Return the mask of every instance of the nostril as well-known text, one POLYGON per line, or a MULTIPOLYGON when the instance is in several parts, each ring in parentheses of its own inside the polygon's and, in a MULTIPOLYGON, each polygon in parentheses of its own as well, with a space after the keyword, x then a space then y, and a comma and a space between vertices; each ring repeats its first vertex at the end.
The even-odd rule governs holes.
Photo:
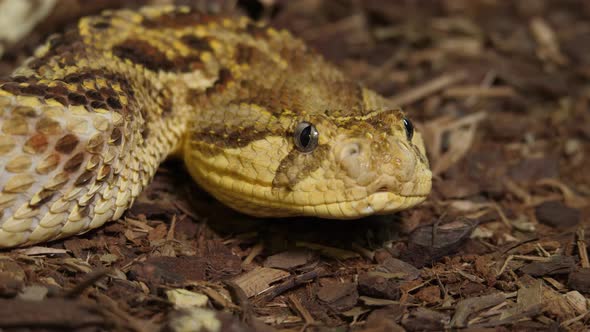
POLYGON ((387 187, 388 186, 383 186, 379 187, 376 191, 377 192, 387 192, 389 191, 387 187))
POLYGON ((354 156, 359 154, 361 149, 360 145, 355 143, 356 144, 352 144, 347 147, 346 154, 346 155, 350 156, 354 156))

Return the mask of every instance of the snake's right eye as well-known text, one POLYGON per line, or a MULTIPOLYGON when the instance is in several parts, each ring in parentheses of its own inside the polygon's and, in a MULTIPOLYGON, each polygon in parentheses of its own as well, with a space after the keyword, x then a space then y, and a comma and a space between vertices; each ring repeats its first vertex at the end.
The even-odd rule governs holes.
POLYGON ((411 121, 406 118, 403 119, 403 124, 405 129, 406 135, 407 140, 411 142, 414 134, 414 126, 411 121))
POLYGON ((297 149, 302 152, 307 153, 311 152, 317 147, 319 139, 319 133, 314 125, 308 122, 303 121, 296 126, 294 133, 294 142, 297 149))

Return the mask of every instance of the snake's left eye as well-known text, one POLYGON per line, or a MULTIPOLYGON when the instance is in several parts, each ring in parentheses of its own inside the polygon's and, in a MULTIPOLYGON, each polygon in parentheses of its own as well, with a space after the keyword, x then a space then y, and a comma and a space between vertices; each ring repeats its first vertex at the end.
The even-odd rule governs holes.
POLYGON ((294 141, 295 145, 299 151, 307 153, 313 151, 317 147, 319 139, 319 133, 314 125, 308 122, 303 121, 299 123, 295 129, 294 134, 294 141))
POLYGON ((406 134, 408 141, 411 141, 413 137, 414 131, 414 126, 411 121, 404 117, 403 122, 406 134))

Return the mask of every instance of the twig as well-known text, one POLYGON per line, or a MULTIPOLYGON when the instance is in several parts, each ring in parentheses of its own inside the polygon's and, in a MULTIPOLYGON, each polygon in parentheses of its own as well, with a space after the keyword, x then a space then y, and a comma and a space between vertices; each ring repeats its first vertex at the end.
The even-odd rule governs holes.
POLYGON ((499 276, 504 273, 508 265, 513 259, 529 261, 547 262, 551 260, 551 257, 543 257, 524 255, 509 255, 504 262, 500 270, 499 271, 495 276, 499 276))
POLYGON ((452 87, 445 90, 443 94, 444 97, 453 98, 466 98, 471 97, 490 98, 513 97, 517 96, 515 90, 511 87, 507 86, 485 87, 469 85, 464 86, 452 87))
POLYGON ((586 311, 586 312, 579 315, 575 317, 568 320, 564 321, 559 325, 562 327, 566 327, 582 319, 587 316, 590 312, 590 311, 586 311))
POLYGON ((83 280, 73 288, 65 292, 63 295, 64 298, 75 298, 82 294, 87 288, 93 285, 104 277, 108 275, 111 271, 110 269, 98 269, 85 276, 83 280))
POLYGON ((225 280, 224 283, 227 287, 233 301, 240 307, 242 312, 241 315, 242 321, 248 323, 252 321, 254 317, 254 313, 247 296, 242 288, 234 282, 230 280, 225 280))
POLYGON ((280 284, 269 289, 265 291, 264 300, 266 301, 270 301, 279 295, 291 289, 308 282, 314 279, 328 275, 327 271, 321 267, 311 271, 298 276, 291 277, 280 284))
POLYGON ((166 236, 166 240, 169 241, 170 241, 174 240, 176 224, 177 220, 176 214, 175 213, 172 217, 171 225, 170 226, 168 232, 166 236))
POLYGON ((577 244, 579 255, 581 260, 581 264, 583 268, 589 268, 590 264, 588 256, 587 247, 585 239, 585 231, 583 227, 581 227, 577 230, 576 234, 578 239, 577 240, 577 244))
POLYGON ((295 309, 303 318, 306 324, 306 325, 315 324, 315 321, 313 317, 307 309, 303 306, 301 302, 295 295, 292 294, 287 297, 295 309))
POLYGON ((242 263, 242 267, 243 266, 250 264, 264 249, 264 245, 262 243, 258 243, 253 247, 248 255, 244 260, 242 263))
POLYGON ((430 95, 447 87, 457 83, 466 79, 467 75, 464 71, 457 71, 459 72, 445 74, 422 85, 401 93, 390 98, 389 99, 393 105, 401 107, 410 104, 430 95))

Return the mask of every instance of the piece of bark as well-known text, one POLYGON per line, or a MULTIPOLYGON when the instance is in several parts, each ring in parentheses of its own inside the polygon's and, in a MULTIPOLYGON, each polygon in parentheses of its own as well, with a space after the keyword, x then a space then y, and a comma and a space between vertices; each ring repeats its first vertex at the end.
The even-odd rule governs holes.
POLYGON ((579 291, 583 293, 590 293, 590 268, 582 268, 571 273, 568 278, 568 286, 575 290, 579 291))
POLYGON ((474 297, 462 300, 458 302, 456 306, 456 310, 453 317, 451 321, 451 325, 457 328, 466 327, 469 317, 474 314, 482 310, 496 305, 501 303, 506 300, 504 294, 500 293, 492 294, 478 297, 474 297))
POLYGON ((539 222, 554 228, 563 229, 569 228, 577 225, 581 219, 581 214, 579 210, 565 206, 564 203, 557 201, 551 201, 543 203, 536 207, 535 212, 536 217, 539 222))
POLYGON ((354 283, 344 282, 346 283, 328 283, 321 286, 317 293, 317 296, 320 301, 328 306, 332 309, 338 312, 346 311, 352 309, 356 304, 359 297, 357 287, 354 283))
POLYGON ((442 225, 429 225, 418 228, 411 233, 408 243, 408 248, 402 255, 403 260, 410 263, 414 266, 421 267, 429 263, 433 262, 458 250, 469 237, 471 233, 477 224, 467 219, 462 218, 453 222, 442 225))
POLYGON ((544 262, 533 262, 526 265, 519 269, 522 272, 528 274, 534 277, 546 276, 560 274, 565 274, 569 273, 574 270, 577 262, 575 258, 571 256, 554 256, 550 261, 544 262))

